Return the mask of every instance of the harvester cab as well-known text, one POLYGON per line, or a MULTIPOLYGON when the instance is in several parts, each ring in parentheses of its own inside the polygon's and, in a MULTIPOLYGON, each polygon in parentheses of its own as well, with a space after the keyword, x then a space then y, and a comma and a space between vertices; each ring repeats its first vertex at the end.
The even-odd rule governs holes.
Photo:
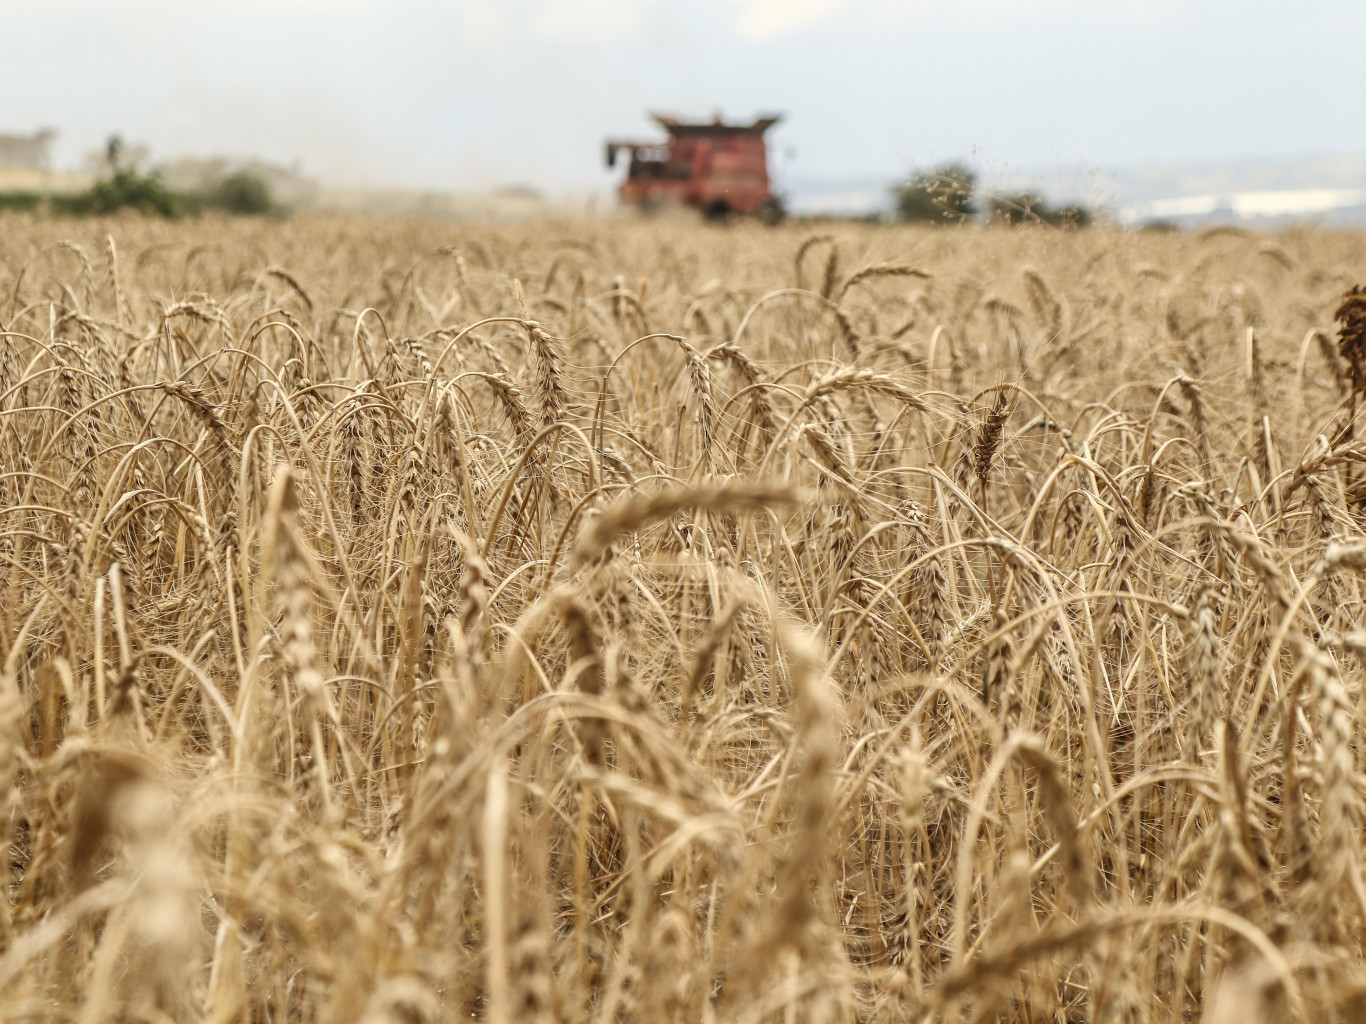
POLYGON ((675 203, 700 209, 709 219, 724 220, 733 215, 754 216, 768 224, 776 224, 784 215, 783 205, 771 188, 767 164, 766 131, 780 120, 779 116, 762 116, 750 124, 726 124, 719 117, 709 122, 687 122, 656 113, 653 117, 667 133, 667 140, 646 142, 611 140, 606 145, 606 166, 614 167, 620 154, 628 155, 627 175, 617 191, 622 204, 650 211, 675 203))

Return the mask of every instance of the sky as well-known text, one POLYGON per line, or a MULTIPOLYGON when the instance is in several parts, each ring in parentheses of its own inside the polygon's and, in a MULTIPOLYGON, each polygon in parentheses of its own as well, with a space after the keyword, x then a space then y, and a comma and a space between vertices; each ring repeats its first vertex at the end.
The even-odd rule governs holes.
POLYGON ((561 196, 611 187, 600 144, 607 136, 652 137, 647 109, 747 117, 769 110, 786 114, 774 137, 776 174, 810 178, 887 175, 961 156, 994 169, 1290 159, 1366 153, 1366 62, 1360 59, 1366 5, 1356 0, 892 0, 35 0, 0 0, 8 51, 0 67, 0 132, 58 128, 57 163, 73 167, 115 130, 163 160, 183 155, 256 157, 292 164, 326 183, 471 191, 514 183, 561 196))

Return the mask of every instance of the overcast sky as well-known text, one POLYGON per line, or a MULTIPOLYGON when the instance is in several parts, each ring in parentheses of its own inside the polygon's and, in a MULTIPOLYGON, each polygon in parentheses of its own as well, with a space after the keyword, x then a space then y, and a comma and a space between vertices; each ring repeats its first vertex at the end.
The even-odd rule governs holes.
POLYGON ((895 174, 909 167, 963 154, 989 167, 1062 167, 1360 154, 1366 149, 1365 2, 1340 0, 727 0, 0 0, 7 52, 0 64, 0 131, 59 128, 58 161, 71 166, 114 130, 156 155, 253 155, 291 163, 326 181, 460 189, 521 182, 556 194, 608 186, 599 144, 607 135, 648 136, 647 109, 787 114, 776 137, 784 173, 806 177, 895 174))

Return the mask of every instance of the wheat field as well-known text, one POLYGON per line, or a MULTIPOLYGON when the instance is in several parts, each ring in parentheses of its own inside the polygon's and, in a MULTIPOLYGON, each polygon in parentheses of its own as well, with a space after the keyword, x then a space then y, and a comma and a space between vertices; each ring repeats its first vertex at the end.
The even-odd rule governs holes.
POLYGON ((352 221, 51 221, 11 215, 0 224, 0 820, 9 896, 0 902, 0 1018, 7 1021, 422 1022, 1297 1021, 1366 1020, 1366 885, 1361 823, 1366 482, 1353 417, 1366 381, 1366 299, 1342 299, 1366 273, 1366 235, 915 228, 614 222, 471 226, 352 221))

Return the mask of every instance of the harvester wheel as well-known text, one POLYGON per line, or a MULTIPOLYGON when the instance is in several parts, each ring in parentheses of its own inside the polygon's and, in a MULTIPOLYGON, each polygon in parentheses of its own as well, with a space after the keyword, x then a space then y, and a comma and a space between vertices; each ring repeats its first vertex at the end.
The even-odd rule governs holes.
POLYGON ((704 217, 709 221, 714 223, 723 224, 728 222, 731 211, 730 206, 723 200, 716 200, 704 208, 704 217))
POLYGON ((759 220, 762 224, 772 227, 780 223, 785 218, 785 211, 781 201, 771 196, 762 200, 756 212, 759 220))

